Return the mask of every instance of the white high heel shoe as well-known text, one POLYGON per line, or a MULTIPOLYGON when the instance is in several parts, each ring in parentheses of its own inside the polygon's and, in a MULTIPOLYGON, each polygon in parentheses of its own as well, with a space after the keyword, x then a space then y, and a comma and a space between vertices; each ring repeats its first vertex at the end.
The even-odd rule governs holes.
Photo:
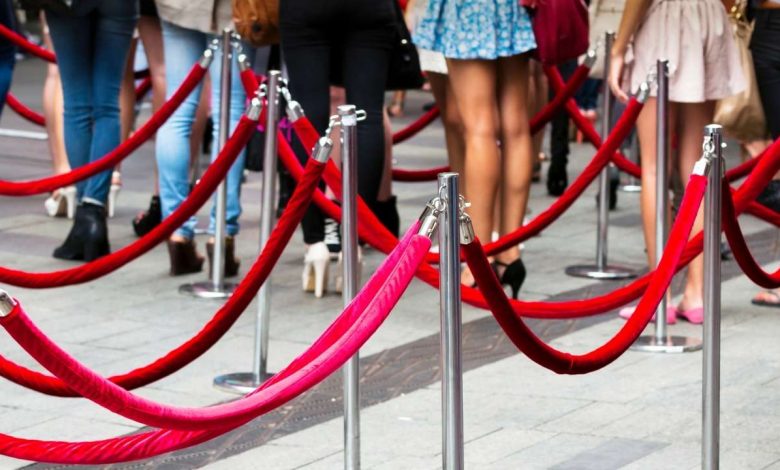
POLYGON ((329 265, 330 261, 330 253, 325 242, 319 242, 309 246, 304 258, 304 268, 302 278, 302 284, 304 292, 314 292, 316 298, 321 298, 327 290, 329 265))
MULTIPOLYGON (((343 291, 343 285, 344 281, 343 274, 343 253, 339 251, 338 258, 338 273, 336 279, 336 284, 335 288, 337 293, 341 294, 343 291)), ((362 248, 358 245, 358 266, 357 270, 358 284, 359 286, 361 282, 363 263, 362 248)))
POLYGON ((44 204, 47 214, 51 217, 59 217, 66 216, 70 219, 74 218, 76 206, 76 197, 77 191, 75 186, 66 186, 68 187, 61 188, 45 200, 44 204))
POLYGON ((115 171, 112 173, 112 177, 110 189, 108 197, 107 214, 109 218, 113 218, 115 214, 116 202, 120 191, 122 187, 121 178, 121 174, 119 171, 115 171))

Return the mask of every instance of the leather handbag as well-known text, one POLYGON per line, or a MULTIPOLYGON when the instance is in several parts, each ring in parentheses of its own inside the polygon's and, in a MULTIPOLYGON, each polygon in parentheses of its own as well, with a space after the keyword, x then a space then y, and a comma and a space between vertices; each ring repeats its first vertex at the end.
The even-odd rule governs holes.
POLYGON ((587 52, 589 45, 588 31, 589 27, 588 8, 583 0, 521 0, 521 5, 527 8, 531 17, 533 29, 537 45, 535 56, 542 64, 554 65, 574 59, 587 52))
POLYGON ((390 57, 386 89, 389 90, 399 90, 418 89, 422 87, 424 83, 424 78, 422 73, 418 51, 412 40, 411 35, 406 23, 403 12, 400 5, 397 0, 390 0, 394 6, 396 18, 396 37, 390 57))
MULTIPOLYGON (((389 53, 388 74, 385 87, 386 91, 418 89, 424 85, 424 77, 421 68, 419 56, 417 49, 413 42, 400 5, 397 0, 382 0, 391 2, 395 10, 395 36, 393 40, 392 48, 389 53)), ((343 59, 337 51, 333 51, 330 78, 331 85, 340 87, 344 84, 342 67, 338 65, 343 59)))
POLYGON ((607 32, 617 32, 623 14, 624 6, 624 0, 593 0, 590 5, 589 10, 590 23, 589 36, 590 45, 598 44, 601 40, 602 46, 597 52, 597 57, 595 62, 590 71, 589 77, 596 79, 603 79, 605 75, 604 65, 605 63, 604 56, 612 51, 605 51, 603 47, 603 42, 607 32))
POLYGON ((739 0, 732 9, 729 15, 735 40, 740 53, 741 66, 747 85, 745 91, 733 96, 717 101, 714 122, 723 126, 726 133, 730 136, 741 141, 761 140, 767 137, 767 125, 761 101, 751 53, 749 49, 750 38, 752 34, 752 24, 745 18, 746 0, 739 0))
POLYGON ((232 11, 236 32, 248 43, 256 47, 280 43, 279 10, 279 0, 232 0, 232 11))

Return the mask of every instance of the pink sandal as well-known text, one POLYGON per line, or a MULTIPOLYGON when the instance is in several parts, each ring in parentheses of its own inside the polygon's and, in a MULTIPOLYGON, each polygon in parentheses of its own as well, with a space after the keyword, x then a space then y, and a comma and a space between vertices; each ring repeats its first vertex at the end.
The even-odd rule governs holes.
POLYGON ((696 307, 687 310, 677 309, 677 314, 685 320, 693 324, 703 324, 704 318, 704 311, 703 307, 696 307))
MULTIPOLYGON (((667 324, 675 324, 677 319, 678 310, 674 307, 667 307, 666 314, 667 312, 667 324)), ((619 316, 627 320, 631 318, 637 306, 631 306, 623 308, 619 312, 619 316)), ((650 321, 656 321, 656 315, 655 313, 650 321)))

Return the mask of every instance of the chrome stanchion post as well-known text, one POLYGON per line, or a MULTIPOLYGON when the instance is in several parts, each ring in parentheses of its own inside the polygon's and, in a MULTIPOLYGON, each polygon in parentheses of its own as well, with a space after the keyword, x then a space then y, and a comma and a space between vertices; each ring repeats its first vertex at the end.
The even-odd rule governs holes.
MULTIPOLYGON (((273 229, 276 201, 276 184, 278 143, 277 136, 280 115, 279 108, 279 94, 281 78, 281 71, 269 71, 267 86, 267 121, 265 134, 263 172, 263 184, 261 206, 260 241, 260 252, 264 249, 270 238, 273 229)), ((248 373, 244 372, 234 373, 219 376, 214 379, 214 386, 224 390, 244 394, 255 389, 272 375, 268 371, 267 364, 270 326, 271 298, 271 273, 258 291, 258 307, 255 328, 253 370, 248 373)))
POLYGON ((701 468, 707 470, 715 470, 719 468, 720 386, 721 271, 721 255, 720 251, 721 233, 721 195, 724 166, 722 156, 722 128, 718 125, 710 125, 705 128, 705 152, 711 156, 712 160, 705 203, 704 244, 704 326, 702 431, 703 439, 701 468))
MULTIPOLYGON (((358 114, 355 105, 343 105, 338 107, 338 115, 340 120, 342 172, 342 245, 343 267, 343 286, 342 293, 344 304, 346 307, 357 294, 359 281, 358 237, 357 232, 357 128, 358 114)), ((344 365, 344 469, 349 470, 358 470, 360 466, 360 430, 359 351, 344 365)))
MULTIPOLYGON (((669 111, 669 60, 658 60, 657 65, 657 140, 656 169, 656 197, 655 258, 657 267, 663 257, 668 235, 669 205, 669 175, 668 166, 670 155, 669 111)), ((666 296, 663 296, 656 310, 656 316, 655 335, 641 336, 633 347, 634 350, 649 352, 674 353, 689 352, 701 349, 701 342, 698 338, 675 336, 669 336, 667 332, 667 318, 666 313, 667 307, 666 296)))
POLYGON ((443 173, 438 176, 439 196, 444 207, 439 216, 440 273, 441 345, 443 444, 442 458, 444 470, 460 470, 464 468, 463 431, 463 401, 462 378, 461 335, 460 249, 460 214, 459 177, 457 173, 443 173))
MULTIPOLYGON (((596 261, 595 265, 577 265, 567 267, 565 271, 569 276, 582 277, 604 280, 612 280, 629 279, 637 276, 636 272, 628 268, 617 266, 608 265, 608 237, 609 215, 609 189, 610 183, 609 164, 602 170, 599 180, 596 261)), ((612 113, 614 102, 614 97, 608 86, 604 86, 604 95, 602 125, 603 141, 607 139, 611 129, 612 113)), ((612 31, 605 34, 604 83, 607 83, 611 50, 616 35, 612 31)))
MULTIPOLYGON (((214 244, 211 277, 211 281, 184 285, 180 287, 180 292, 192 295, 199 298, 220 299, 229 297, 235 288, 235 284, 225 283, 225 249, 226 227, 226 202, 227 196, 226 177, 218 186, 216 199, 214 244)), ((219 144, 220 149, 224 148, 230 133, 230 113, 232 57, 232 47, 231 43, 232 31, 226 27, 222 34, 222 48, 220 86, 220 101, 219 144)))

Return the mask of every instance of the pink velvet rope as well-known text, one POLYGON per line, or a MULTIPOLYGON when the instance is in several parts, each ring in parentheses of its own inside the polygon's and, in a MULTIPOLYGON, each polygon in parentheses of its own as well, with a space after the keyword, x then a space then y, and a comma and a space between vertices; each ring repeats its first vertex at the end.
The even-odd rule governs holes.
MULTIPOLYGON (((364 295, 364 289, 323 335, 309 348, 286 368, 273 377, 249 397, 261 394, 268 406, 280 406, 325 378, 350 358, 381 325, 412 279, 416 268, 430 248, 430 239, 414 234, 403 256, 394 267, 390 277, 382 279, 383 287, 374 295, 364 295)), ((151 457, 200 443, 230 431, 229 426, 208 431, 184 431, 162 430, 98 441, 78 442, 62 442, 25 439, 7 435, 0 435, 0 453, 16 458, 57 463, 80 464, 103 464, 128 461, 151 457)))
POLYGON ((63 174, 51 176, 36 180, 17 182, 0 180, 0 195, 19 197, 51 192, 61 187, 73 184, 106 170, 111 169, 136 150, 145 142, 150 139, 175 111, 203 78, 208 70, 199 64, 195 64, 188 75, 176 91, 146 123, 115 149, 99 159, 63 174))
MULTIPOLYGON (((195 335, 184 343, 153 362, 122 374, 109 377, 110 381, 125 389, 134 389, 157 381, 181 369, 199 357, 217 343, 232 326, 249 304, 274 267, 301 220, 311 200, 311 194, 316 188, 325 165, 311 159, 307 164, 301 183, 297 186, 286 208, 257 260, 232 295, 205 326, 195 335)), ((0 375, 22 386, 45 394, 64 397, 73 397, 79 395, 60 380, 55 377, 25 368, 0 356, 0 375)))

